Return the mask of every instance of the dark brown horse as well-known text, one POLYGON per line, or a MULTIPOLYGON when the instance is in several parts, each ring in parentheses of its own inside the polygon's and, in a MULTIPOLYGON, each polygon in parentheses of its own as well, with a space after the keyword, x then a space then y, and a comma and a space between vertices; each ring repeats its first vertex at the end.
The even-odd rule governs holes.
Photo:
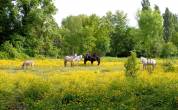
POLYGON ((95 54, 92 55, 92 56, 88 54, 86 54, 86 56, 84 58, 84 63, 85 65, 87 61, 90 61, 92 65, 94 61, 97 61, 99 66, 100 64, 100 57, 95 54))

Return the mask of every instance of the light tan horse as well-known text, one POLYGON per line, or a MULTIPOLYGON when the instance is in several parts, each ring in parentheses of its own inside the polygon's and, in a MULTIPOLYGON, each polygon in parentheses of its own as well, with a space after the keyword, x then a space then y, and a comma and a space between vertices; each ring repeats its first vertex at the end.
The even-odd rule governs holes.
POLYGON ((29 67, 33 67, 34 65, 34 61, 30 60, 25 60, 27 61, 24 61, 21 67, 23 68, 21 69, 25 69, 29 67))

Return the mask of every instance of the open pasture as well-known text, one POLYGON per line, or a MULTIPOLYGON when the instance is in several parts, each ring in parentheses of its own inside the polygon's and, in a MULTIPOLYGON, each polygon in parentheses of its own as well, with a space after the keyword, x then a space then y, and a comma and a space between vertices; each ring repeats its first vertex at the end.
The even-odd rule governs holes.
POLYGON ((175 61, 175 65, 176 69, 175 72, 164 72, 161 65, 162 65, 163 61, 162 59, 157 59, 158 63, 153 73, 149 74, 146 70, 142 71, 142 66, 140 62, 140 69, 138 73, 136 78, 130 78, 125 76, 124 69, 125 58, 108 58, 106 57, 101 59, 101 65, 97 66, 96 61, 93 66, 88 62, 85 67, 82 60, 78 66, 70 67, 70 64, 67 64, 67 67, 64 67, 64 61, 61 59, 50 59, 34 60, 35 66, 31 68, 25 69, 21 69, 22 60, 0 60, 0 110, 58 110, 62 109, 67 110, 77 110, 82 109, 95 110, 116 110, 174 110, 178 109, 178 60, 175 61))

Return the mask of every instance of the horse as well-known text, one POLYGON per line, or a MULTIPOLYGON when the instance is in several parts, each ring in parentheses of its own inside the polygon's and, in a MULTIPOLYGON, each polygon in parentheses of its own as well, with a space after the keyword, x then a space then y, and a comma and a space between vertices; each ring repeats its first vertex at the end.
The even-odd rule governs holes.
POLYGON ((21 69, 23 69, 34 66, 34 62, 31 60, 27 60, 25 61, 24 61, 21 67, 23 68, 21 69))
POLYGON ((78 55, 80 56, 74 56, 76 57, 72 60, 75 61, 77 62, 77 66, 78 65, 80 61, 83 57, 83 55, 78 55))
POLYGON ((75 56, 65 56, 64 59, 64 66, 68 65, 67 64, 67 62, 71 62, 71 66, 73 66, 73 64, 76 60, 79 64, 79 62, 82 58, 82 55, 77 56, 77 54, 73 55, 75 56))
POLYGON ((91 61, 91 63, 92 65, 94 61, 97 61, 98 63, 98 67, 100 64, 100 57, 95 54, 92 55, 92 56, 88 54, 84 57, 84 65, 85 63, 85 66, 87 61, 91 61))
POLYGON ((147 68, 147 65, 152 65, 153 69, 153 71, 156 66, 156 60, 152 59, 148 59, 144 57, 142 57, 140 58, 142 65, 143 63, 143 70, 147 68))

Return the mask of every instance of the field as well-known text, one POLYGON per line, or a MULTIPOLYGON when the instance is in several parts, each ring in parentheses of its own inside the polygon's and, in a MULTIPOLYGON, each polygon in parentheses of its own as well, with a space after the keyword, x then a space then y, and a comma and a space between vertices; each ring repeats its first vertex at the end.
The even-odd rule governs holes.
POLYGON ((140 63, 140 69, 136 78, 126 77, 124 71, 124 64, 127 59, 121 58, 101 58, 101 65, 97 67, 96 62, 92 65, 88 62, 86 66, 81 61, 79 66, 70 67, 69 63, 65 68, 62 59, 47 59, 35 60, 35 67, 24 70, 21 69, 22 60, 0 60, 0 110, 68 110, 174 110, 178 109, 178 60, 175 60, 175 65, 176 69, 175 72, 165 72, 162 68, 163 59, 158 59, 158 63, 156 68, 151 74, 146 71, 142 71, 142 66, 140 63))

